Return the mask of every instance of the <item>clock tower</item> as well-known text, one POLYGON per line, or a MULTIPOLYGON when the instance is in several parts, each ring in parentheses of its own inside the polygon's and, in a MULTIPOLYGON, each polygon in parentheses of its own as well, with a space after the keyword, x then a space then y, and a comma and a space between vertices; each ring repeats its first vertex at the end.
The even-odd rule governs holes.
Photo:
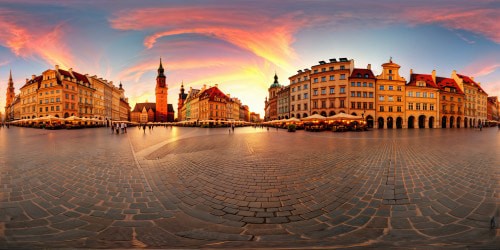
POLYGON ((167 98, 168 96, 168 88, 166 84, 166 77, 164 74, 164 67, 163 69, 161 58, 160 59, 160 64, 158 70, 157 69, 158 73, 156 80, 156 86, 155 90, 156 100, 156 110, 155 121, 158 122, 167 122, 168 108, 167 98))

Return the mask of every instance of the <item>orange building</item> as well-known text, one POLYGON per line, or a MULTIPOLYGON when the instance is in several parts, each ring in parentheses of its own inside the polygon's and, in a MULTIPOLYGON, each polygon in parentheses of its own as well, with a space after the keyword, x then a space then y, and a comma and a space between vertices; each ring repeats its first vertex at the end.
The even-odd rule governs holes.
POLYGON ((228 96, 218 89, 217 83, 214 87, 211 87, 202 92, 199 96, 199 103, 198 101, 199 109, 199 120, 226 120, 227 118, 226 109, 229 98, 228 96))
POLYGON ((290 117, 301 118, 308 117, 310 114, 310 80, 309 76, 311 71, 307 68, 303 70, 298 70, 296 75, 289 77, 290 83, 290 107, 289 109, 290 113, 290 117))
POLYGON ((354 68, 349 78, 350 85, 349 86, 349 96, 348 98, 350 107, 349 108, 349 113, 353 115, 365 117, 363 118, 367 121, 367 126, 370 128, 374 126, 374 121, 376 113, 375 110, 375 93, 376 79, 371 69, 371 65, 367 65, 367 69, 362 69, 354 68))
POLYGON ((410 80, 406 85, 405 89, 406 95, 406 101, 405 120, 407 124, 407 128, 435 128, 438 117, 438 109, 439 89, 436 83, 436 71, 434 70, 431 75, 427 74, 417 74, 410 70, 410 80))
POLYGON ((438 104, 440 120, 439 119, 440 124, 439 127, 444 128, 454 128, 467 127, 467 124, 463 124, 464 118, 464 111, 465 95, 454 79, 450 78, 436 77, 436 82, 440 89, 439 104, 438 104))

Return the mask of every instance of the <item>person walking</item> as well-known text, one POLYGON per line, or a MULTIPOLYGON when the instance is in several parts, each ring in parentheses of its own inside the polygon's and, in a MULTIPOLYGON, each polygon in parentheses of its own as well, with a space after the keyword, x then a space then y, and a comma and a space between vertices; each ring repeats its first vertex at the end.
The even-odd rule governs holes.
POLYGON ((143 125, 143 130, 145 134, 146 125, 145 122, 143 125))
POLYGON ((114 132, 115 128, 115 126, 112 122, 110 126, 112 134, 114 134, 115 130, 114 132))
POLYGON ((124 133, 127 133, 127 123, 124 123, 124 133))

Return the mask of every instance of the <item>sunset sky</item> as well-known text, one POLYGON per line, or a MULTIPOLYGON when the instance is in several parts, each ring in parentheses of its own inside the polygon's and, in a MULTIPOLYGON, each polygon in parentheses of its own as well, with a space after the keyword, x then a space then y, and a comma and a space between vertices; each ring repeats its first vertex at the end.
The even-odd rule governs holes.
POLYGON ((443 0, 387 1, 361 0, 343 1, 339 0, 323 1, 308 0, 296 1, 272 0, 254 1, 236 0, 212 1, 141 1, 113 0, 51 1, 1 0, 0 5, 0 107, 3 114, 8 75, 11 68, 17 94, 27 78, 34 74, 38 75, 57 64, 63 69, 70 68, 81 73, 99 76, 112 81, 117 85, 121 80, 132 107, 138 102, 155 101, 154 94, 156 71, 161 56, 165 67, 169 92, 168 102, 177 107, 177 98, 182 80, 186 89, 218 84, 222 91, 238 98, 263 117, 265 96, 276 71, 280 84, 289 84, 288 77, 322 60, 343 57, 354 59, 356 67, 365 67, 370 63, 375 74, 380 74, 382 64, 392 56, 393 61, 401 65, 401 75, 408 79, 410 69, 417 73, 430 73, 435 68, 439 76, 450 77, 452 69, 475 78, 490 96, 500 95, 500 0, 443 0))

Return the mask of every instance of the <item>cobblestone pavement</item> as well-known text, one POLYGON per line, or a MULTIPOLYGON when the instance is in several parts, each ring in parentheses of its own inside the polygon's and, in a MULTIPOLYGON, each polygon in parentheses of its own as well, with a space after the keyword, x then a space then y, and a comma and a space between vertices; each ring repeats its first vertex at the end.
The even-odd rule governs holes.
POLYGON ((486 248, 497 249, 500 245, 500 230, 490 229, 490 220, 494 215, 500 223, 500 132, 495 128, 485 128, 481 132, 470 129, 378 130, 359 133, 303 132, 289 133, 272 129, 236 128, 234 135, 226 129, 174 128, 157 127, 150 131, 130 127, 127 134, 116 135, 107 129, 96 129, 51 131, 11 127, 0 129, 0 248, 248 248, 354 248, 361 247, 390 248, 486 248))

